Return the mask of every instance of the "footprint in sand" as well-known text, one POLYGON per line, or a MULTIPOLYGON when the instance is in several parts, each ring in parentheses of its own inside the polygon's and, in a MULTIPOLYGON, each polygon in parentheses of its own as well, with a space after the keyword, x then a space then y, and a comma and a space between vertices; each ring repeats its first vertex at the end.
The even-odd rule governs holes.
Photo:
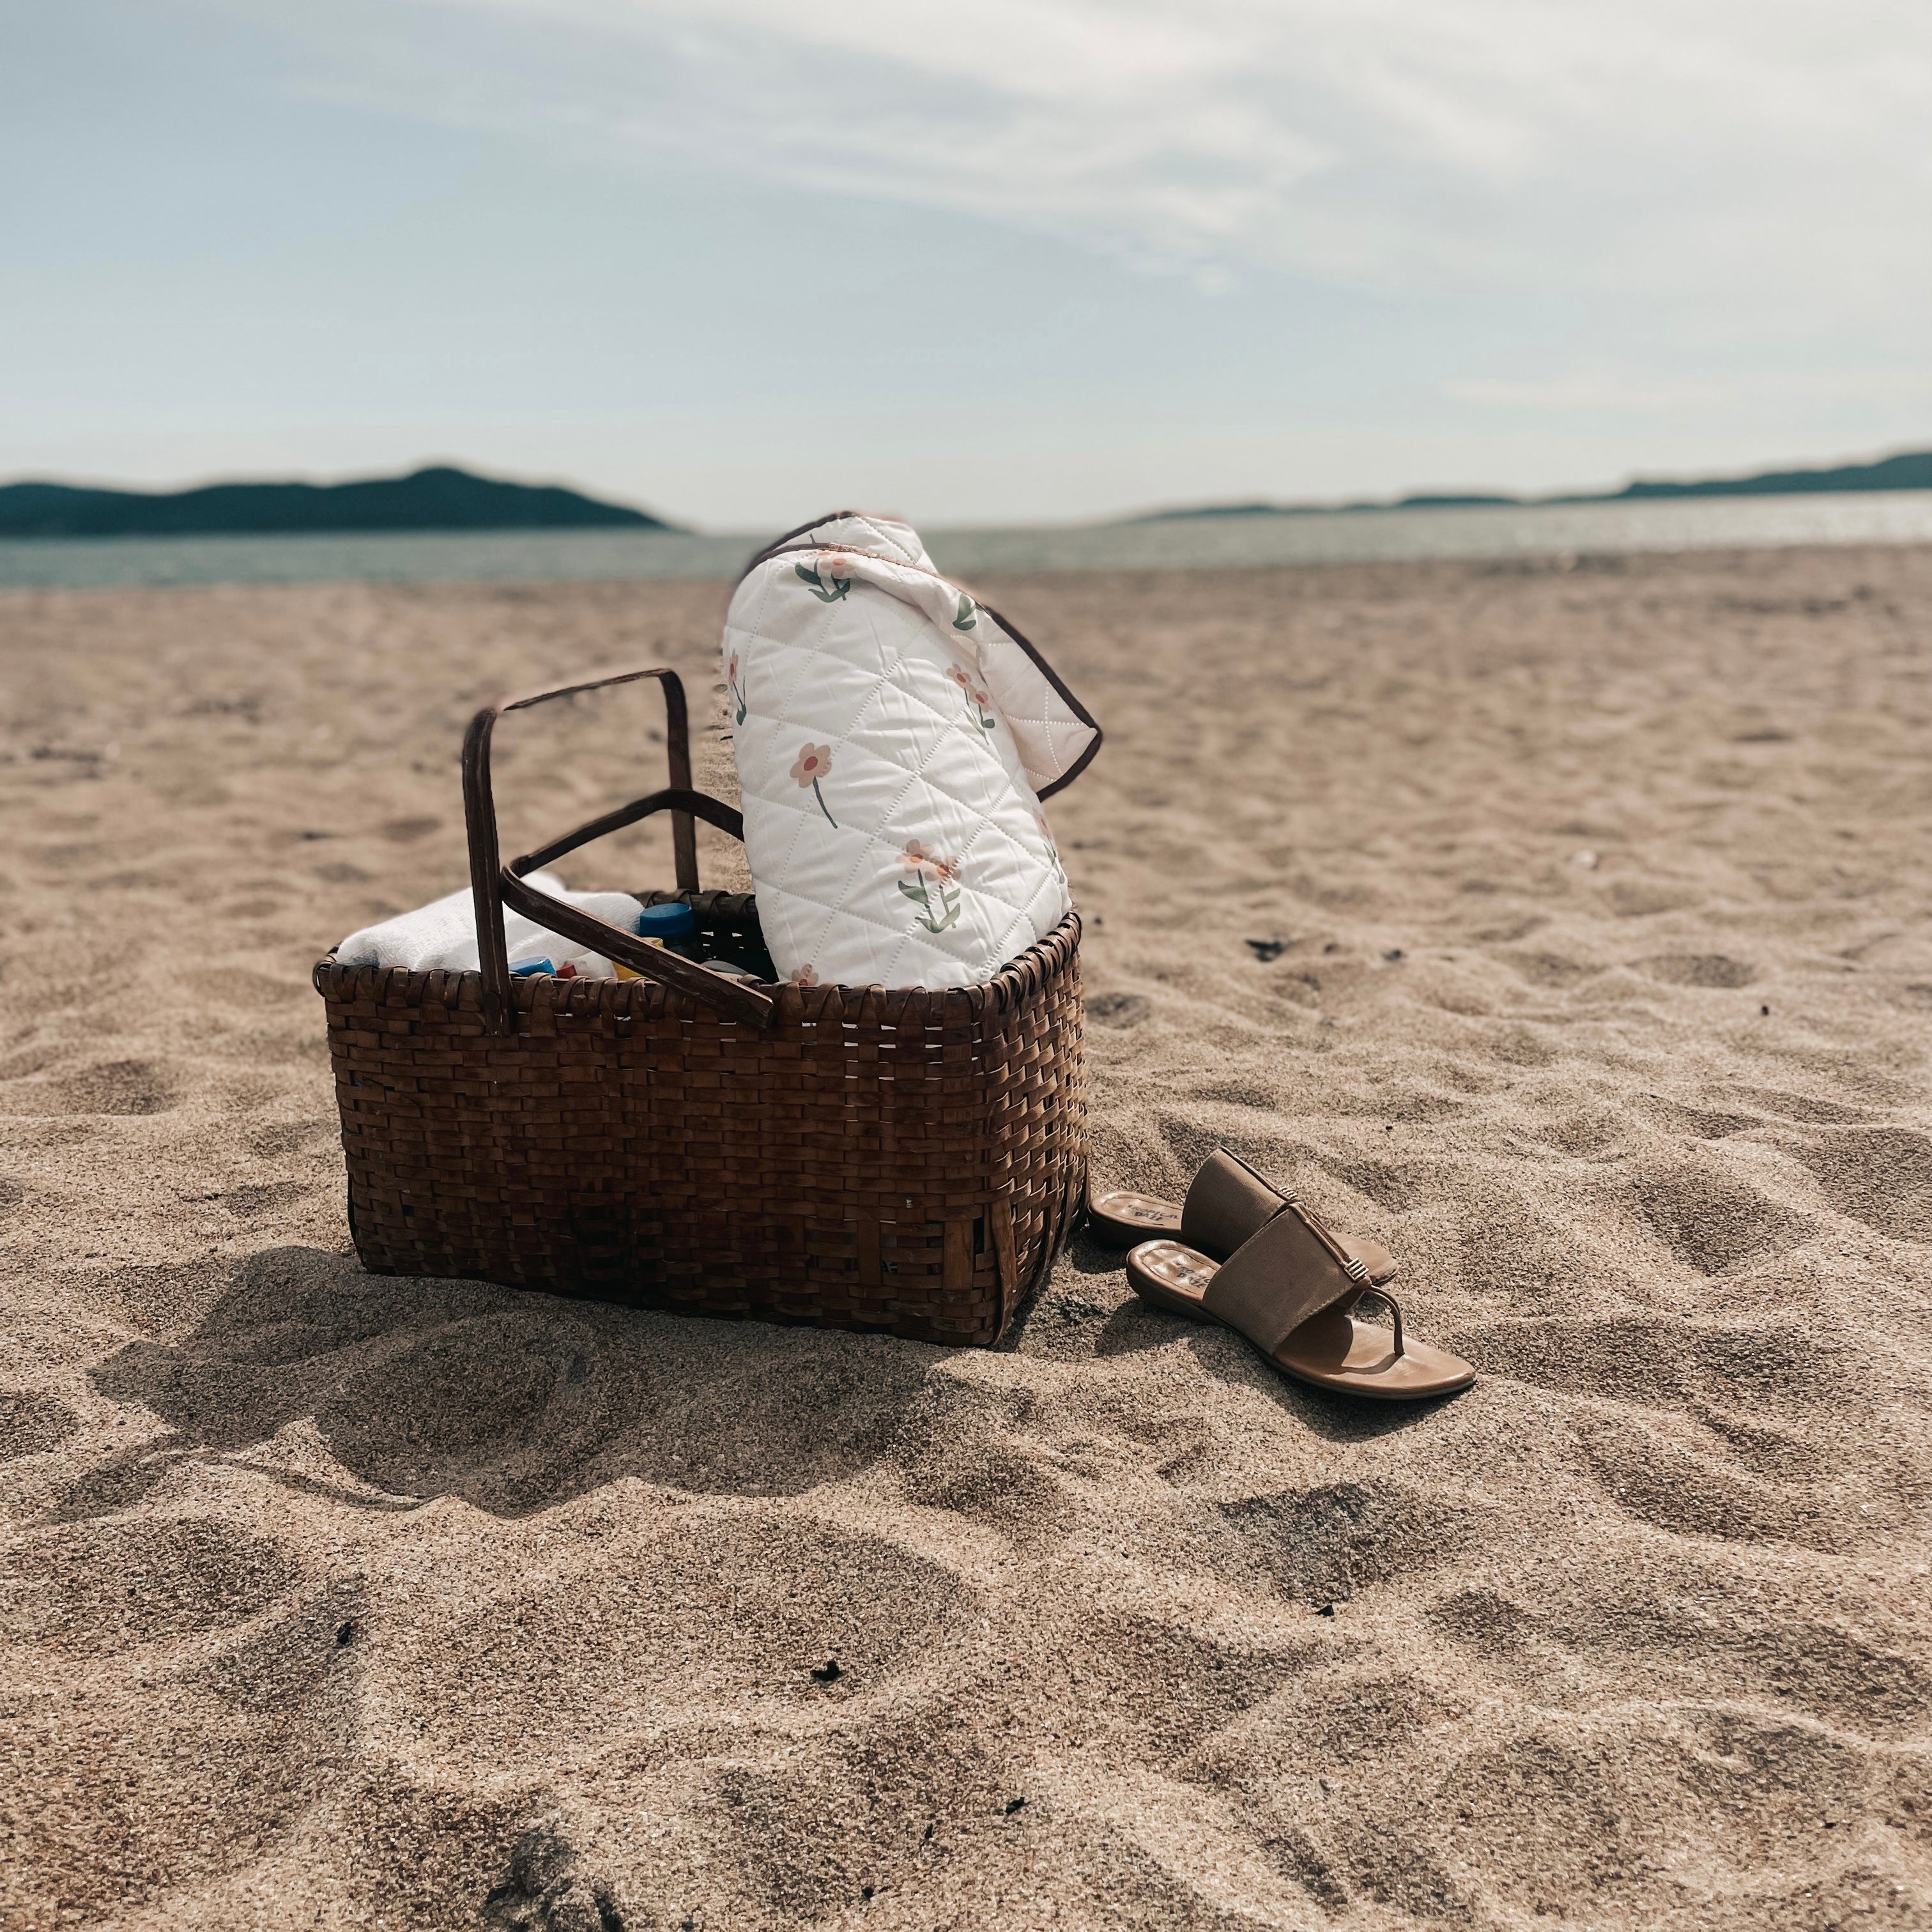
POLYGON ((1337 1178, 1380 1208, 1399 1214, 1442 1196, 1445 1190, 1439 1168, 1431 1162, 1400 1162, 1372 1159, 1358 1161, 1337 1161, 1330 1164, 1337 1178))
POLYGON ((626 1922, 608 1880, 586 1870, 581 1855, 563 1833, 561 1820, 554 1814, 528 1828, 518 1836, 510 1850, 508 1876, 489 1892, 482 1911, 484 1923, 501 1932, 622 1932, 626 1922))
POLYGON ((1904 1128, 1879 1128, 1838 1133, 1810 1147, 1792 1150, 1812 1170, 1834 1209, 1893 1239, 1919 1243, 1932 1242, 1932 1139, 1904 1128))
POLYGON ((1542 988, 1559 988, 1574 986, 1585 979, 1598 975, 1605 969, 1578 962, 1562 955, 1543 950, 1499 953, 1498 958, 1529 983, 1542 988))
POLYGON ((908 1406, 892 1444, 892 1456, 901 1468, 903 1492, 909 1502, 993 1524, 1030 1542, 1049 1536, 1070 1521, 1069 1501, 1052 1478, 1006 1438, 1023 1422, 1030 1399, 1019 1391, 992 1388, 944 1375, 932 1377, 908 1406))
POLYGON ((1797 1245, 1814 1232, 1809 1222, 1770 1201, 1750 1184, 1714 1166, 1654 1166, 1640 1172, 1634 1182, 1637 1204, 1645 1217, 1676 1258, 1706 1275, 1715 1275, 1797 1245))
MULTIPOLYGON (((1445 1717, 1442 1685, 1324 1646, 1300 1660, 1306 1672, 1254 1722, 1232 1724, 1173 1772, 1190 1786, 1237 1792, 1267 1844, 1270 1862, 1333 1912, 1358 1899, 1396 1908, 1406 1923, 1469 1920, 1469 1899, 1426 1829, 1413 1818, 1414 1794, 1394 1809, 1363 1793, 1388 1780, 1406 1786, 1408 1755, 1445 1717)), ((1301 1912, 1268 1922, 1309 1923, 1301 1912)))
MULTIPOLYGON (((1274 1650, 1210 1636, 1152 1614, 1097 1614, 1085 1624, 1076 1657, 1042 1678, 1041 1696, 1066 1704, 1068 1729, 1107 1740, 1110 1751, 1137 1763, 1186 1772, 1182 1761, 1193 1755, 1202 1771, 1223 1762, 1222 1732, 1307 1672, 1310 1653, 1290 1643, 1274 1650)), ((1274 1747, 1280 1726, 1270 1724, 1262 1732, 1268 1750, 1274 1747)))
POLYGON ((1861 1366, 1840 1346, 1821 1339, 1794 1321, 1765 1322, 1714 1326, 1671 1316, 1630 1316, 1595 1319, 1549 1319, 1495 1323, 1466 1331, 1466 1340, 1494 1374, 1588 1399, 1611 1398, 1649 1408, 1682 1411, 1699 1400, 1760 1418, 1777 1411, 1845 1410, 1854 1394, 1861 1366))
POLYGON ((1822 1434, 1801 1429, 1778 1428, 1764 1419, 1756 1406, 1744 1413, 1694 1400, 1688 1406, 1691 1416, 1720 1440, 1741 1468, 1751 1475, 1780 1483, 1822 1483, 1864 1461, 1864 1450, 1836 1430, 1822 1434))
POLYGON ((312 988, 307 980, 283 980, 232 965, 223 968, 220 983, 224 1005, 263 1012, 299 1008, 305 1018, 309 1012, 308 999, 312 998, 312 988))
POLYGON ((1622 1254, 1598 1229, 1527 1189, 1485 1177, 1466 1187, 1454 1235, 1457 1282, 1481 1306, 1522 1315, 1557 1315, 1591 1306, 1608 1282, 1617 1282, 1628 1274, 1622 1254))
POLYGON ((1627 1417, 1586 1419, 1578 1432, 1586 1460, 1608 1500, 1624 1514, 1676 1534, 1739 1542, 1787 1542, 1828 1552, 1852 1550, 1894 1531, 1897 1508, 1868 1514, 1861 1505, 1874 1502, 1868 1474, 1860 1466, 1834 1488, 1810 1480, 1789 1482, 1769 1479, 1736 1466, 1736 1459, 1710 1444, 1676 1438, 1627 1417))
POLYGON ((1634 880, 1619 880, 1611 884, 1608 896, 1612 910, 1618 917, 1631 918, 1647 916, 1680 909, 1696 903, 1696 893, 1634 880))
POLYGON ((70 1112, 142 1117, 170 1110, 176 1102, 178 1084, 166 1067, 146 1060, 132 1060, 108 1063, 53 1083, 70 1112))
POLYGON ((316 1428, 339 1461, 363 1480, 394 1496, 458 1494, 479 1507, 515 1514, 551 1497, 623 1424, 611 1402, 608 1378, 593 1372, 596 1343, 589 1329, 540 1306, 507 1308, 446 1323, 415 1336, 354 1374, 344 1374, 315 1406, 316 1428))
POLYGON ((1802 1576, 1768 1591, 1728 1554, 1719 1562, 1652 1556, 1639 1576, 1579 1578, 1579 1586, 1551 1591, 1544 1615, 1532 1620, 1538 1634, 1604 1672, 1624 1694, 1648 1684, 1672 1697, 1707 1694, 1712 1684, 1722 1684, 1730 1696, 1818 1718, 1856 1736, 1890 1740, 1912 1734, 1932 1707, 1932 1670, 1910 1654, 1909 1637, 1894 1646, 1856 1626, 1865 1619, 1840 1597, 1807 1606, 1802 1576))
POLYGON ((1108 992, 1089 995, 1084 1005, 1087 1017, 1098 1024, 1115 1029, 1129 1029, 1138 1024, 1148 1016, 1151 1010, 1150 1001, 1143 995, 1122 992, 1108 992))
POLYGON ((157 1518, 72 1524, 27 1538, 7 1556, 0 1582, 16 1631, 49 1646, 84 1656, 117 1652, 170 1639, 189 1638, 251 1618, 300 1581, 301 1570, 275 1545, 206 1517, 157 1518))
POLYGON ((1475 1539, 1482 1528, 1480 1514, 1474 1510, 1418 1494, 1385 1480, 1333 1484, 1253 1497, 1219 1507, 1227 1527, 1244 1546, 1249 1566, 1260 1569, 1287 1598, 1317 1605, 1347 1600, 1360 1586, 1383 1582, 1448 1562, 1475 1539))
POLYGON ((143 1117, 169 1111, 176 1102, 179 1083, 170 1070, 160 1064, 142 1059, 106 1063, 39 1083, 22 1083, 0 1097, 0 1112, 35 1117, 79 1114, 143 1117))
POLYGON ((1667 984, 1714 989, 1736 989, 1752 983, 1757 976, 1754 967, 1721 954, 1672 954, 1653 956, 1636 962, 1638 968, 1652 978, 1667 984))
POLYGON ((1619 1711, 1601 1719, 1528 1718, 1515 1733, 1462 1754, 1424 1801, 1417 1825, 1430 1827, 1455 1868, 1479 1882, 1486 1903, 1515 1907, 1526 1924, 1540 1916, 1595 1924, 1657 1924, 1676 1916, 1687 1873, 1735 1898, 1748 1885, 1752 1894, 1745 1914, 1724 1920, 1735 1926, 1840 1922, 1825 1906, 1814 1871, 1803 1874, 1802 1901, 1776 1890, 1780 1875, 1768 1870, 1764 1846, 1810 1842, 1826 1818, 1856 1815, 1873 1767, 1868 1751, 1828 1734, 1802 1732, 1786 1723, 1695 1706, 1619 1711))
POLYGON ((263 1157, 274 1157, 304 1150, 339 1132, 335 1120, 318 1118, 308 1120, 277 1124, 262 1129, 252 1136, 250 1143, 251 1151, 263 1157))
POLYGON ((81 1427, 81 1418, 64 1402, 48 1394, 31 1391, 0 1391, 0 1466, 52 1450, 72 1436, 81 1427))
POLYGON ((1524 1604, 1498 1590, 1477 1588, 1462 1590, 1439 1600, 1428 1610, 1427 1621, 1435 1634, 1478 1663, 1486 1675, 1523 1690, 1545 1708, 1574 1705, 1580 1700, 1583 1683, 1569 1651, 1551 1636, 1540 1617, 1524 1604))
POLYGON ((239 1219, 251 1220, 288 1208, 316 1190, 311 1184, 291 1181, 253 1184, 232 1190, 218 1197, 224 1206, 239 1219))
MULTIPOLYGON (((87 1924, 123 1923, 167 1892, 206 1899, 238 1874, 283 1857, 303 1822, 356 1787, 355 1773, 344 1773, 362 1740, 353 1673, 333 1639, 339 1608, 312 1588, 307 1603, 286 1599, 264 1619, 236 1627, 232 1604, 221 1603, 158 1631, 136 1619, 71 1664, 86 1694, 42 1694, 16 1700, 8 1738, 15 1774, 26 1790, 85 1790, 98 1808, 90 1814, 49 1804, 17 1809, 8 1852, 49 1899, 85 1898, 87 1924), (166 1650, 130 1657, 156 1634, 169 1640, 166 1650)), ((416 1821, 398 1818, 393 1784, 379 1808, 383 1844, 416 1821)), ((350 1855, 373 1865, 374 1846, 355 1846, 350 1855)), ((142 1570, 166 1552, 139 1552, 142 1570)), ((249 1557, 246 1548, 211 1552, 202 1556, 249 1557)), ((190 1524, 164 1526, 187 1536, 190 1524)))
POLYGON ((1666 1100, 1659 1096, 1646 1095, 1646 1112, 1670 1128, 1701 1140, 1714 1141, 1765 1125, 1763 1118, 1697 1107, 1666 1100))
POLYGON ((1859 1125, 1868 1124, 1880 1118, 1869 1108, 1850 1106, 1814 1096, 1794 1094, 1777 1089, 1746 1088, 1737 1090, 1738 1098, 1786 1118, 1826 1125, 1859 1125))
POLYGON ((812 1712, 901 1688, 944 1655, 950 1636, 974 1627, 984 1612, 978 1594, 949 1569, 891 1539, 806 1516, 701 1508, 603 1540, 581 1557, 545 1559, 538 1580, 506 1562, 501 1594, 475 1608, 393 1630, 385 1662, 406 1718, 505 1765, 527 1756, 541 1763, 553 1738, 581 1724, 607 1737, 626 1710, 646 1730, 669 1709, 734 1726, 758 1707, 812 1712), (454 1683, 491 1687, 487 1704, 446 1705, 440 1688, 454 1683), (829 1658, 841 1666, 830 1686, 821 1673, 829 1658), (616 1684, 627 1687, 621 1708, 609 1701, 616 1684))

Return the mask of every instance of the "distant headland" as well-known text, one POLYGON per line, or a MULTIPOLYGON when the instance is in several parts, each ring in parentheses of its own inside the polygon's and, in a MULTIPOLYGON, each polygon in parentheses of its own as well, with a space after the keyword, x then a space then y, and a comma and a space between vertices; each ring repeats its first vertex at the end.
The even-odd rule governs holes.
POLYGON ((1533 505, 1599 503, 1696 497, 1932 489, 1932 451, 1895 455, 1876 462, 1826 468, 1764 472, 1743 478, 1678 482, 1637 480, 1616 492, 1528 497, 1504 494, 1418 494, 1392 500, 1280 504, 1262 502, 1163 509, 1122 520, 1130 523, 1149 523, 1205 518, 1304 514, 1459 507, 1524 507, 1533 505))
POLYGON ((0 485, 0 538, 496 530, 607 527, 672 532, 680 527, 630 507, 596 500, 568 488, 509 483, 445 466, 426 467, 404 476, 322 484, 296 482, 233 482, 165 493, 86 488, 34 481, 0 485))

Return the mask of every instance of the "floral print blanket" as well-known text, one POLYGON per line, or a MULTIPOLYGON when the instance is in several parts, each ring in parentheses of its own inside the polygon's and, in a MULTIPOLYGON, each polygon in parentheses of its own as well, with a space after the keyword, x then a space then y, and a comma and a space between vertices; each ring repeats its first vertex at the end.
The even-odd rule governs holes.
POLYGON ((1071 907, 1067 880, 1040 801, 1076 777, 1100 747, 1100 729, 1023 634, 935 571, 916 531, 896 520, 845 512, 794 531, 757 558, 733 594, 722 644, 749 865, 766 943, 780 974, 800 982, 937 988, 982 981, 1057 926, 1071 907))

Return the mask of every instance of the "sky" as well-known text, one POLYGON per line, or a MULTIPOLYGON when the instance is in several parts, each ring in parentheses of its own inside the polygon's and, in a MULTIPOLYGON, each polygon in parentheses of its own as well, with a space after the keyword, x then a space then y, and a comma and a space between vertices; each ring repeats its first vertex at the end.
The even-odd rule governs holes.
POLYGON ((934 526, 1088 520, 1161 505, 1494 489, 1531 492, 1862 457, 1932 442, 1932 8, 1900 0, 15 0, 0 12, 0 473, 160 487, 236 476, 341 477, 451 460, 496 474, 567 482, 706 530, 759 531, 845 504, 898 510, 934 526))

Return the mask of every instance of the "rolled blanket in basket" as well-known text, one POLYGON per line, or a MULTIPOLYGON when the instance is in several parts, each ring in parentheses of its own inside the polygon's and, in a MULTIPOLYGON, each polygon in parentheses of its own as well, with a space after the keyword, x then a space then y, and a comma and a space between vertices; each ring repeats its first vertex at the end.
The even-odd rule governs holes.
POLYGON ((935 571, 916 531, 902 522, 848 512, 802 528, 756 559, 731 598, 722 640, 748 863, 765 940, 780 975, 807 982, 935 988, 976 983, 1052 932, 1071 909, 1068 882, 1040 802, 1076 777, 1099 748, 1100 730, 1030 644, 1008 623, 935 571))
MULTIPOLYGON (((476 970, 479 961, 472 894, 467 886, 435 902, 352 933, 335 951, 338 963, 345 966, 368 965, 410 970, 476 970)), ((610 978, 614 971, 609 960, 544 928, 522 915, 506 909, 506 943, 511 970, 548 958, 556 967, 574 966, 575 976, 610 978)), ((641 908, 639 899, 621 892, 570 891, 554 873, 539 870, 528 874, 529 884, 626 930, 635 930, 641 908)))

